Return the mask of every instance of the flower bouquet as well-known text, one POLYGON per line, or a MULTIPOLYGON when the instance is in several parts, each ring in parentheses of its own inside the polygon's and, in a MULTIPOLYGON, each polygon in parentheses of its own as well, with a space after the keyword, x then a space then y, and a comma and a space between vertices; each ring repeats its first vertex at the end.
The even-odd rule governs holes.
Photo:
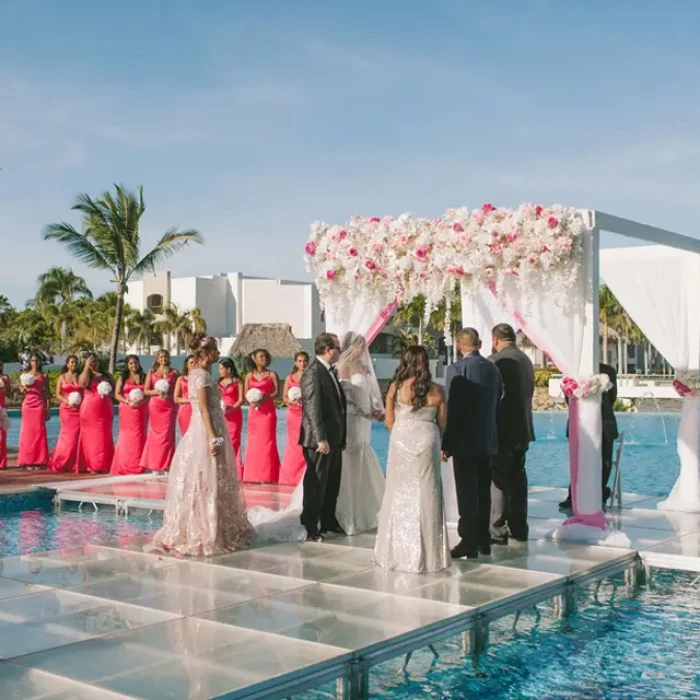
POLYGON ((564 376, 561 383, 561 387, 564 394, 567 398, 585 399, 598 394, 603 394, 612 388, 612 382, 607 374, 597 374, 593 375, 580 377, 564 376))
POLYGON ((35 383, 36 379, 35 375, 31 373, 27 372, 28 373, 23 373, 20 377, 20 381, 23 387, 31 387, 35 383))
POLYGON ((142 390, 137 388, 134 388, 129 392, 128 397, 130 403, 135 404, 141 402, 144 398, 144 394, 142 390))
POLYGON ((77 408, 81 405, 82 401, 82 395, 77 391, 73 391, 69 393, 67 399, 68 405, 73 408, 77 408))
POLYGON ((695 397, 700 396, 700 376, 696 373, 677 373, 673 381, 673 386, 677 394, 682 398, 689 397, 695 397))
POLYGON ((300 387, 293 386, 289 388, 288 393, 288 397, 290 401, 295 403, 301 401, 302 397, 302 393, 300 387))
POLYGON ((155 391, 157 391, 161 398, 166 399, 168 396, 170 388, 170 385, 168 381, 164 379, 160 379, 155 382, 154 387, 155 391))
POLYGON ((251 405, 257 410, 258 408, 258 404, 263 400, 264 396, 261 390, 254 388, 250 388, 246 394, 246 401, 251 405))
POLYGON ((107 381, 101 381, 97 386, 97 391, 98 395, 102 398, 108 398, 112 393, 112 388, 111 384, 107 381))

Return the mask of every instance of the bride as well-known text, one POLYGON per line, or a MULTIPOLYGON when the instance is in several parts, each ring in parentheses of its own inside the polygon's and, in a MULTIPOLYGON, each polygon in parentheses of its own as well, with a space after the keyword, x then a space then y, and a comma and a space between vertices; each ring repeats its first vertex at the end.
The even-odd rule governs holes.
POLYGON ((341 341, 341 353, 337 366, 338 376, 347 400, 347 445, 342 457, 341 480, 336 509, 336 518, 343 531, 349 536, 376 529, 378 513, 382 502, 385 486, 385 478, 376 455, 371 445, 372 420, 383 420, 384 416, 381 392, 364 337, 353 332, 348 332, 341 341))
POLYGON ((151 548, 188 556, 208 556, 232 551, 251 542, 256 534, 247 516, 243 494, 240 490, 236 472, 236 461, 222 408, 220 391, 208 369, 220 358, 216 339, 210 337, 194 336, 190 346, 198 361, 198 367, 189 373, 188 396, 193 408, 190 426, 178 445, 171 466, 168 480, 162 529, 155 534, 151 548))

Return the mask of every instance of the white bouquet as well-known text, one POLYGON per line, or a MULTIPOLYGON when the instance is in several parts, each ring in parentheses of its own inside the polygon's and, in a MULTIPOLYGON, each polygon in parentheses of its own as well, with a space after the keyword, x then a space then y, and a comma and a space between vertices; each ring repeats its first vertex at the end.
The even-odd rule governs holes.
POLYGON ((5 382, 4 378, 0 376, 0 389, 5 388, 5 382))
POLYGON ((261 402, 264 397, 263 392, 256 388, 250 388, 246 394, 246 401, 257 409, 257 404, 261 402))
POLYGON ((112 393, 112 388, 111 384, 107 381, 101 381, 97 386, 97 392, 100 397, 103 398, 109 397, 112 393))
POLYGON ((162 398, 166 398, 169 393, 170 385, 168 381, 164 379, 160 379, 155 382, 154 387, 155 391, 159 393, 162 398))
POLYGON ((35 382, 36 378, 34 374, 30 373, 23 373, 20 377, 20 381, 23 387, 31 387, 35 382))
POLYGON ((71 391, 68 396, 68 404, 70 407, 77 408, 81 405, 82 401, 82 397, 79 391, 71 391))
POLYGON ((9 431, 11 423, 10 422, 7 411, 4 407, 0 407, 0 430, 9 431))
POLYGON ((292 402, 296 402, 301 400, 302 396, 301 387, 291 386, 288 391, 288 399, 292 402))
POLYGON ((142 390, 137 388, 134 388, 129 392, 128 397, 129 401, 133 403, 137 403, 143 400, 144 394, 142 390))

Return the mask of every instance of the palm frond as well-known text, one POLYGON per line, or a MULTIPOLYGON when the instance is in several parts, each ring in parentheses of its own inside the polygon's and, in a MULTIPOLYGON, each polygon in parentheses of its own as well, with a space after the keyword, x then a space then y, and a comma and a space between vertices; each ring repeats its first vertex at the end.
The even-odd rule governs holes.
POLYGON ((87 234, 80 233, 71 225, 64 222, 54 224, 50 224, 45 227, 43 234, 44 240, 55 240, 64 244, 71 254, 79 260, 91 267, 101 269, 114 269, 108 260, 103 251, 90 241, 87 234))
POLYGON ((176 228, 171 228, 164 234, 154 248, 148 253, 133 267, 132 272, 137 273, 154 272, 157 265, 181 250, 190 243, 195 243, 202 244, 204 241, 199 231, 192 229, 180 231, 176 228))

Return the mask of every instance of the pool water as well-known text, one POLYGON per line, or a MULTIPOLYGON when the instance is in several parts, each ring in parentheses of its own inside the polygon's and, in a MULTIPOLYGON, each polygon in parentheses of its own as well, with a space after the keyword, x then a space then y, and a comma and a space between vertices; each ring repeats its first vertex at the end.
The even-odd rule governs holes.
MULTIPOLYGON (((619 429, 625 433, 625 445, 622 462, 624 491, 659 496, 669 493, 678 474, 679 465, 676 453, 676 441, 680 414, 645 413, 641 414, 618 414, 619 429)), ((566 438, 566 413, 542 412, 534 415, 536 442, 532 444, 527 459, 528 482, 533 485, 564 487, 568 486, 568 448, 566 438)), ((388 452, 389 434, 383 425, 375 423, 373 427, 372 442, 381 464, 385 466, 388 452)), ((278 414, 278 445, 282 454, 286 441, 286 412, 282 409, 278 414)), ((57 416, 53 416, 48 423, 49 443, 52 448, 58 435, 59 424, 57 416)), ((18 444, 19 434, 19 417, 11 417, 12 423, 7 442, 12 445, 18 444)), ((115 438, 118 433, 118 426, 115 420, 115 438)), ((245 430, 243 440, 245 448, 245 430)))

